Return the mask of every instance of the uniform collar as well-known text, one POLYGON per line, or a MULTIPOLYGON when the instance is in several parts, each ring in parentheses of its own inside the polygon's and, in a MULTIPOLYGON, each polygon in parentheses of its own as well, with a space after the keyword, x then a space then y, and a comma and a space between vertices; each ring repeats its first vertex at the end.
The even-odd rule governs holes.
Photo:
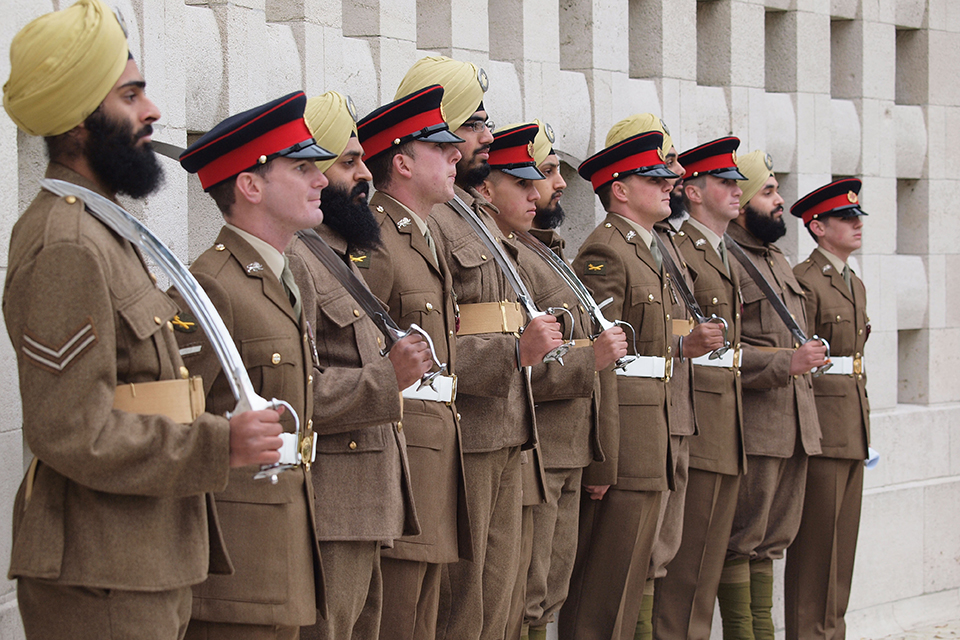
POLYGON ((834 254, 819 246, 815 249, 820 252, 827 259, 837 272, 842 274, 844 268, 847 264, 834 254))
POLYGON ((714 249, 718 256, 720 256, 719 246, 722 239, 721 237, 694 218, 692 217, 688 217, 687 222, 701 233, 713 249, 714 249))
POLYGON ((266 265, 279 281, 285 264, 284 256, 271 245, 265 241, 242 229, 228 223, 224 226, 230 229, 247 242, 259 254, 266 264, 266 265))
POLYGON ((630 227, 633 230, 639 235, 645 246, 650 247, 653 240, 653 236, 650 231, 648 231, 634 221, 626 217, 619 214, 614 214, 624 220, 630 227))

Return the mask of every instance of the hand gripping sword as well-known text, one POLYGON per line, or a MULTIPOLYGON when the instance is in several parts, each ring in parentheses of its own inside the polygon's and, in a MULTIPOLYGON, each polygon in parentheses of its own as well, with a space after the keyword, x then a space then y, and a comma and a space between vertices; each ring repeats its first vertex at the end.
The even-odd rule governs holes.
POLYGON ((421 378, 418 390, 428 385, 436 391, 435 381, 439 376, 447 375, 447 363, 441 364, 437 358, 433 342, 429 334, 415 323, 405 331, 400 328, 377 299, 337 255, 329 245, 312 229, 297 231, 296 235, 352 296, 374 322, 385 338, 385 345, 380 354, 385 356, 396 342, 413 333, 421 335, 429 346, 437 371, 425 373, 421 378))
POLYGON ((731 347, 728 337, 728 324, 724 319, 713 313, 708 319, 701 309, 695 297, 688 287, 685 279, 673 259, 660 235, 655 230, 653 234, 661 254, 662 262, 674 284, 674 289, 680 296, 685 305, 694 317, 698 324, 710 322, 723 325, 723 332, 724 346, 710 353, 709 359, 713 360, 722 357, 731 347))
POLYGON ((809 339, 787 308, 784 302, 772 287, 747 254, 728 234, 724 234, 723 240, 727 249, 731 251, 764 294, 766 298, 792 335, 800 344, 804 344, 811 340, 820 341, 826 348, 826 357, 827 363, 814 369, 813 375, 816 377, 826 372, 833 364, 829 362, 830 354, 830 345, 826 340, 816 335, 809 339))
MULTIPOLYGON (((490 231, 471 208, 466 205, 456 194, 447 204, 467 221, 491 252, 496 262, 518 297, 519 302, 523 305, 530 319, 545 315, 546 313, 537 309, 533 299, 512 263, 505 254, 502 247, 490 231)), ((563 365, 562 358, 574 343, 572 339, 575 319, 570 311, 561 307, 550 307, 547 311, 551 316, 561 312, 568 314, 571 322, 570 329, 570 336, 566 342, 547 353, 543 358, 543 362, 556 361, 563 365)))
POLYGON ((514 233, 520 241, 544 260, 567 284, 590 314, 599 329, 599 333, 615 326, 619 326, 630 329, 632 337, 634 355, 628 355, 617 360, 615 368, 625 370, 627 366, 637 358, 636 335, 635 330, 631 324, 621 320, 609 321, 603 314, 600 306, 594 299, 589 291, 566 262, 562 259, 541 241, 527 231, 514 233))
POLYGON ((227 413, 227 417, 251 410, 275 409, 283 405, 292 414, 295 424, 295 433, 281 433, 283 442, 279 451, 282 459, 277 463, 261 466, 261 470, 255 475, 256 479, 270 478, 271 483, 276 484, 278 474, 297 467, 307 455, 312 456, 312 452, 300 450, 300 419, 289 403, 276 399, 266 400, 255 392, 238 350, 214 305, 195 278, 171 251, 145 226, 122 207, 102 196, 76 184, 54 179, 42 179, 40 183, 43 188, 59 196, 74 196, 83 201, 88 211, 117 233, 147 254, 169 278, 186 301, 209 340, 219 360, 237 403, 233 411, 227 413))

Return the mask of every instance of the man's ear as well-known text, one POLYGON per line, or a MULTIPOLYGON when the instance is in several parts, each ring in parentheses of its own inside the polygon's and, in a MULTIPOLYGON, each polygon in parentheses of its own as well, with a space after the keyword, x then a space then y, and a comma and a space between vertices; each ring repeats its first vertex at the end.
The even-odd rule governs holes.
POLYGON ((411 161, 411 157, 402 153, 396 153, 391 160, 393 170, 397 175, 407 179, 411 179, 413 175, 413 167, 411 161))
POLYGON ((263 198, 264 184, 265 180, 263 176, 250 172, 242 172, 236 177, 234 189, 238 202, 241 198, 252 204, 259 204, 263 198))
POLYGON ((495 192, 495 188, 492 181, 487 177, 477 188, 477 190, 487 201, 492 202, 495 192))
POLYGON ((826 230, 825 221, 818 219, 814 219, 809 223, 809 228, 812 233, 819 238, 822 238, 825 234, 826 230))
POLYGON ((610 191, 611 199, 620 202, 627 202, 629 187, 622 181, 616 180, 611 183, 610 191))
POLYGON ((683 187, 684 194, 688 201, 693 203, 700 204, 702 203, 702 194, 700 189, 697 185, 689 184, 684 184, 683 187))

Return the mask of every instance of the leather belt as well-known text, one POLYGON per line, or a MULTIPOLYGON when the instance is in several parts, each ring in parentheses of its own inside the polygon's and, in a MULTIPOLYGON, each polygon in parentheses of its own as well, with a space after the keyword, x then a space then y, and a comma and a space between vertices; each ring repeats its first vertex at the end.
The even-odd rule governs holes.
POLYGON ((726 368, 735 370, 739 368, 741 359, 741 348, 727 350, 720 358, 711 360, 707 354, 692 359, 693 364, 704 366, 726 368))
POLYGON ((434 385, 436 389, 429 386, 425 386, 420 389, 416 389, 420 384, 419 380, 401 392, 404 399, 413 399, 436 402, 442 402, 448 404, 452 403, 456 399, 457 379, 456 375, 445 375, 434 378, 434 385))
POLYGON ((493 302, 489 303, 476 303, 459 305, 459 324, 458 335, 471 335, 489 333, 512 333, 517 334, 525 324, 525 314, 519 302, 493 302))
POLYGON ((203 391, 202 379, 197 376, 186 379, 179 379, 127 384, 116 387, 113 408, 122 411, 147 415, 156 414, 164 415, 181 424, 191 424, 205 409, 205 397, 203 391))
POLYGON ((692 318, 680 320, 678 319, 671 320, 672 328, 672 334, 676 336, 685 336, 691 333, 696 323, 692 318))
POLYGON ((859 375, 864 373, 863 362, 862 357, 846 356, 831 356, 830 361, 833 366, 823 373, 826 375, 859 375))
POLYGON ((618 376, 652 378, 665 380, 669 380, 672 373, 672 358, 668 358, 651 356, 638 356, 624 368, 615 370, 618 376))
POLYGON ((576 339, 572 341, 571 348, 580 348, 591 347, 593 344, 593 340, 588 338, 583 338, 581 339, 576 339))

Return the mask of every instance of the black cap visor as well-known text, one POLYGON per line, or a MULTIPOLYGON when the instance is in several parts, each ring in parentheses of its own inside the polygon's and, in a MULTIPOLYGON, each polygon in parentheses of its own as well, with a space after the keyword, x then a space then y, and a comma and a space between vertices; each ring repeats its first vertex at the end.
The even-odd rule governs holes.
POLYGON ((728 168, 723 168, 701 173, 699 175, 712 175, 720 179, 747 180, 749 179, 744 175, 735 167, 728 168))
POLYGON ((638 175, 646 177, 675 178, 679 178, 680 176, 671 171, 664 165, 655 165, 650 167, 642 167, 627 173, 634 173, 638 175))
POLYGON ((415 140, 423 142, 442 143, 462 143, 464 140, 450 131, 446 123, 441 123, 427 127, 416 133, 411 137, 415 140))
POLYGON ((852 205, 835 208, 825 213, 818 214, 817 218, 831 217, 844 218, 850 218, 869 215, 861 209, 858 204, 850 204, 852 205))
POLYGON ((268 157, 268 160, 278 157, 285 157, 293 159, 308 159, 318 161, 334 159, 337 155, 317 145, 314 139, 310 138, 297 144, 280 151, 268 157))
POLYGON ((531 164, 524 164, 520 165, 503 165, 499 166, 491 165, 491 168, 498 169, 507 174, 520 179, 533 180, 538 180, 545 179, 544 174, 535 166, 531 164))

